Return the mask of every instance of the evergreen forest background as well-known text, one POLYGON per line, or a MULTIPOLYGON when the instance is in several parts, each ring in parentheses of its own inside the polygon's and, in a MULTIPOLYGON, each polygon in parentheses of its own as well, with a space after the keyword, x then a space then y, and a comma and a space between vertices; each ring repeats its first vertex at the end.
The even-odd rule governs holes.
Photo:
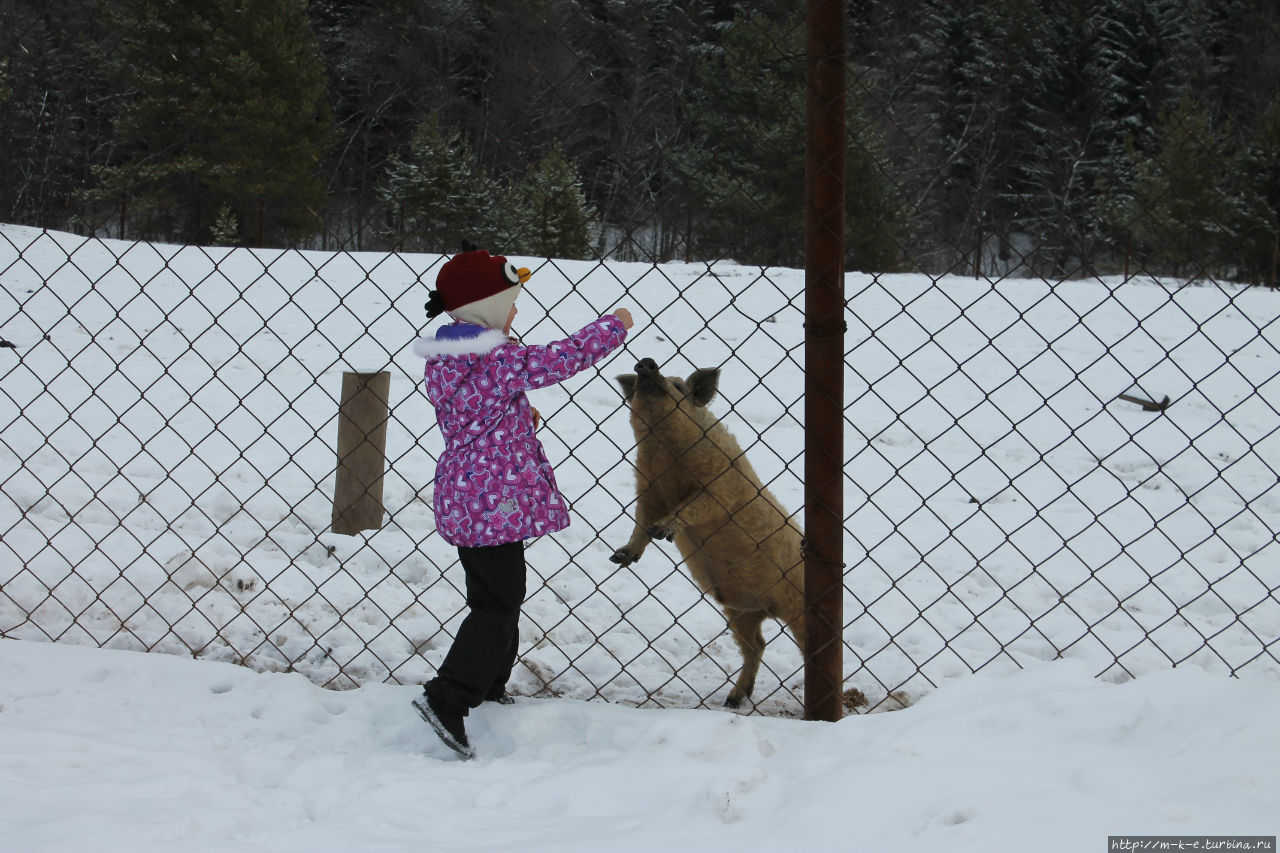
MULTIPOLYGON (((462 238, 510 254, 560 258, 733 260, 759 265, 803 265, 804 3, 775 0, 381 0, 0 0, 0 221, 114 237, 205 244, 362 250, 454 251, 462 238)), ((1276 284, 1280 224, 1280 3, 1262 0, 849 0, 848 267, 857 270, 1065 277, 1136 272, 1276 284)))

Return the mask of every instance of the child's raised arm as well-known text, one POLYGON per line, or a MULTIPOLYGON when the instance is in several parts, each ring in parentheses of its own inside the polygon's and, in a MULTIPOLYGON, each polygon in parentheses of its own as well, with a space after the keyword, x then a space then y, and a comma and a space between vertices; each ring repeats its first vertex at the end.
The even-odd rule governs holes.
POLYGON ((510 391, 520 392, 549 386, 565 380, 601 360, 622 345, 632 324, 630 312, 623 308, 592 323, 565 339, 542 346, 521 346, 505 347, 495 354, 499 367, 496 376, 510 391))

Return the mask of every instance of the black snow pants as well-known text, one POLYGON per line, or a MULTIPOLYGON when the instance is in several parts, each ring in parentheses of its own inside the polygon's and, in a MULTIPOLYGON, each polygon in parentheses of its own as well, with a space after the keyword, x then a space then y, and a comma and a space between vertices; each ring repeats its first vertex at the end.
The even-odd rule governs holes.
POLYGON ((514 665, 518 647, 518 622, 526 591, 526 568, 523 541, 494 546, 458 549, 465 576, 467 603, 469 609, 435 678, 425 685, 426 692, 446 710, 463 716, 486 700, 501 697, 514 665))

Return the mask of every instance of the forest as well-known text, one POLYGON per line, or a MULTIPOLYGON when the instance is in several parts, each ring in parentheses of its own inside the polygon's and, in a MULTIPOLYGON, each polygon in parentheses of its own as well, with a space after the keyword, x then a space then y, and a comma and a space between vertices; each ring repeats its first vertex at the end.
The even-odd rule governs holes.
MULTIPOLYGON (((462 238, 516 255, 657 261, 731 259, 755 265, 803 266, 805 4, 755 0, 0 0, 0 221, 113 237, 206 244, 362 250, 454 251, 462 238)), ((847 4, 847 265, 850 270, 1072 277, 1141 272, 1276 285, 1280 231, 1280 3, 1264 0, 851 0, 847 4)))

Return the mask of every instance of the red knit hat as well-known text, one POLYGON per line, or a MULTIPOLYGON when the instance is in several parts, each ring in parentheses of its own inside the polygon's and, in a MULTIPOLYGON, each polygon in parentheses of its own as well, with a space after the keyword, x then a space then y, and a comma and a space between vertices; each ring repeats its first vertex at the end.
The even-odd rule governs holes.
POLYGON ((531 275, 527 268, 516 269, 504 256, 491 254, 483 249, 456 254, 442 266, 437 276, 435 290, 431 292, 427 308, 428 317, 432 318, 445 311, 457 320, 500 330, 505 326, 511 307, 522 290, 522 285, 531 275))

